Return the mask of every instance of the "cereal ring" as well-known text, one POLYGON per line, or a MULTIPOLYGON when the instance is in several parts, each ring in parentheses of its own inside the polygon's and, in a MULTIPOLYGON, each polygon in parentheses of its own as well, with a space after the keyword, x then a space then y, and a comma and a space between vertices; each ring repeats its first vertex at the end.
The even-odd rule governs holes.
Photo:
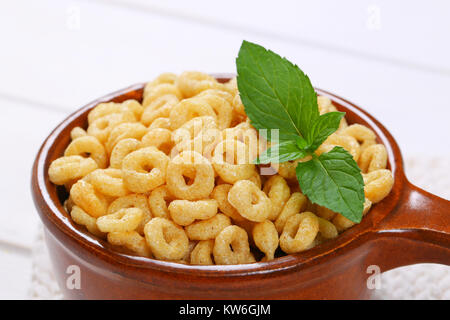
POLYGON ((281 234, 288 219, 292 216, 299 213, 305 211, 307 204, 307 199, 301 192, 295 192, 291 194, 289 199, 286 203, 276 220, 275 223, 276 228, 279 234, 281 234))
POLYGON ((326 239, 330 239, 334 238, 338 236, 338 231, 335 225, 329 221, 325 219, 318 217, 317 216, 319 223, 319 232, 322 237, 326 239))
POLYGON ((252 233, 255 244, 261 251, 265 254, 264 261, 269 261, 274 259, 274 255, 279 243, 278 233, 276 229, 274 224, 268 220, 259 223, 254 226, 252 233))
POLYGON ((384 169, 380 169, 363 175, 364 182, 365 186, 364 189, 366 198, 367 198, 374 204, 379 202, 387 196, 390 192, 392 188, 394 181, 391 171, 384 169))
POLYGON ((263 191, 259 189, 254 183, 248 180, 240 180, 235 183, 228 193, 228 200, 233 207, 238 211, 241 216, 251 221, 258 222, 262 222, 268 218, 272 210, 272 205, 271 201, 263 191))
POLYGON ((66 149, 64 155, 67 156, 72 156, 77 155, 82 156, 86 158, 90 157, 96 162, 99 168, 106 168, 108 163, 108 159, 104 148, 102 144, 95 137, 91 136, 84 136, 72 141, 66 149))
POLYGON ((93 185, 95 189, 105 195, 113 197, 119 197, 127 195, 130 192, 125 188, 122 176, 122 171, 118 169, 110 168, 106 169, 98 169, 92 172, 86 177, 86 181, 93 185))
POLYGON ((140 120, 144 110, 144 108, 137 100, 133 99, 130 99, 123 102, 122 101, 122 106, 133 113, 134 114, 137 121, 139 121, 140 120))
POLYGON ((214 111, 216 115, 216 119, 217 125, 219 129, 223 129, 228 128, 231 123, 232 119, 232 107, 228 101, 224 98, 216 94, 211 93, 209 89, 207 92, 203 92, 196 97, 206 102, 214 111))
POLYGON ((364 174, 365 173, 370 172, 381 169, 385 169, 387 165, 387 152, 385 146, 381 144, 375 144, 365 148, 360 157, 358 164, 364 174))
POLYGON ((314 245, 314 241, 319 231, 319 220, 312 212, 304 212, 302 213, 293 215, 287 220, 280 238, 280 246, 283 251, 288 254, 300 252, 309 249, 314 245))
POLYGON ((250 128, 246 123, 242 123, 234 127, 223 130, 223 140, 237 140, 242 142, 248 147, 249 153, 248 162, 253 162, 254 159, 256 159, 260 152, 264 151, 265 147, 263 143, 264 140, 258 140, 258 136, 256 131, 254 128, 250 128))
POLYGON ((150 88, 156 86, 160 84, 166 83, 170 84, 174 84, 176 83, 177 75, 173 73, 167 72, 161 74, 152 81, 147 83, 145 87, 144 88, 144 92, 148 91, 150 88))
POLYGON ((216 238, 213 250, 214 261, 218 264, 228 265, 235 264, 243 264, 252 263, 256 261, 251 252, 250 251, 247 232, 238 226, 232 225, 222 230, 216 238))
POLYGON ((169 117, 171 109, 180 101, 174 94, 168 94, 170 95, 165 95, 158 98, 153 101, 147 106, 144 104, 145 109, 142 115, 141 120, 142 123, 147 126, 151 124, 154 120, 160 117, 169 117))
POLYGON ((121 140, 116 144, 111 153, 110 160, 110 165, 112 168, 121 169, 122 167, 123 159, 129 154, 134 151, 135 151, 141 147, 141 143, 137 140, 132 138, 127 138, 129 139, 125 139, 121 140))
POLYGON ((220 211, 229 217, 233 219, 233 221, 240 221, 244 220, 244 219, 233 206, 229 203, 228 199, 228 195, 230 188, 231 190, 232 185, 228 184, 224 183, 226 184, 221 184, 216 186, 213 190, 211 194, 211 197, 217 201, 220 211))
POLYGON ((191 253, 190 258, 190 263, 194 265, 214 265, 213 256, 214 240, 206 240, 204 241, 199 241, 191 253))
POLYGON ((182 144, 188 141, 196 139, 199 135, 203 133, 209 129, 217 129, 217 126, 215 118, 210 116, 200 116, 202 117, 197 117, 190 120, 174 131, 172 135, 172 138, 175 144, 182 144))
POLYGON ((186 234, 190 240, 204 240, 215 239, 220 232, 226 227, 230 226, 231 222, 230 218, 223 214, 218 213, 209 219, 195 222, 185 227, 186 234))
POLYGON ((218 205, 216 200, 210 199, 206 200, 199 200, 195 201, 183 200, 174 200, 169 204, 168 209, 171 217, 173 221, 179 225, 186 226, 191 224, 196 220, 205 220, 211 218, 217 214, 218 205))
POLYGON ((268 218, 270 220, 276 220, 283 208, 286 203, 290 197, 290 189, 285 179, 278 175, 274 175, 267 180, 264 185, 263 191, 267 194, 272 203, 272 210, 268 218))
POLYGON ((247 146, 242 142, 235 140, 225 140, 220 142, 219 142, 214 150, 212 161, 214 168, 220 177, 225 181, 229 183, 234 183, 239 180, 244 180, 249 178, 253 175, 255 168, 254 164, 249 163, 247 146))
POLYGON ((184 229, 171 221, 164 218, 156 217, 149 221, 144 228, 145 237, 147 242, 150 247, 153 254, 157 259, 166 260, 180 260, 185 256, 189 249, 189 241, 184 229))
POLYGON ((148 205, 147 198, 146 196, 139 194, 132 194, 120 197, 114 200, 108 207, 107 214, 112 214, 122 209, 137 208, 141 210, 143 215, 141 222, 136 230, 142 235, 145 224, 152 218, 152 214, 148 205))
POLYGON ((206 95, 212 95, 217 96, 224 99, 231 105, 232 105, 234 98, 234 97, 230 92, 218 89, 207 89, 198 94, 197 97, 202 97, 206 95))
POLYGON ((130 138, 134 139, 139 140, 147 133, 147 128, 140 123, 122 123, 112 129, 110 133, 107 141, 105 145, 108 153, 110 154, 117 143, 122 140, 130 138))
POLYGON ((71 130, 70 135, 71 139, 74 140, 80 137, 86 136, 87 134, 87 133, 83 128, 79 127, 75 127, 71 130))
POLYGON ((163 96, 168 95, 172 95, 176 97, 178 99, 182 99, 182 95, 180 91, 177 87, 176 85, 168 83, 162 83, 156 86, 146 87, 147 90, 144 91, 143 104, 144 107, 147 107, 153 102, 157 99, 163 96))
POLYGON ((315 212, 317 216, 327 220, 331 220, 336 214, 337 213, 327 208, 322 206, 316 205, 315 208, 315 212))
POLYGON ((190 200, 200 200, 208 197, 214 188, 214 171, 210 162, 199 153, 190 151, 184 151, 170 161, 167 167, 166 183, 169 190, 176 198, 190 200), (190 174, 194 176, 190 184, 186 183, 184 176, 190 174))
POLYGON ((361 149, 363 150, 367 147, 376 143, 376 136, 374 132, 369 128, 363 125, 359 124, 352 124, 343 130, 342 133, 344 135, 348 135, 354 137, 361 145, 361 149))
POLYGON ((128 208, 124 209, 121 209, 111 214, 106 215, 102 216, 97 219, 97 225, 101 232, 121 232, 134 231, 138 227, 142 220, 143 216, 143 212, 138 208, 128 208))
MULTIPOLYGON (((348 135, 344 135, 336 133, 332 133, 326 140, 326 141, 321 145, 325 147, 328 145, 337 146, 341 146, 350 153, 353 157, 355 161, 358 161, 360 155, 361 149, 359 144, 357 140, 353 137, 348 135)), ((316 154, 320 155, 323 152, 330 151, 328 150, 324 150, 319 147, 316 151, 316 154)))
POLYGON ((69 156, 67 157, 62 157, 55 160, 51 163, 48 170, 49 178, 51 182, 57 185, 63 185, 67 183, 72 183, 98 168, 97 163, 93 159, 89 158, 84 158, 80 156, 69 156))
POLYGON ((196 95, 205 90, 210 89, 214 89, 220 87, 217 82, 215 78, 207 74, 199 72, 191 71, 188 71, 181 73, 177 79, 176 83, 178 87, 182 93, 184 97, 188 98, 196 95))
POLYGON ((173 130, 177 129, 190 120, 196 117, 203 116, 210 116, 215 119, 217 118, 216 114, 211 106, 205 100, 200 98, 195 97, 187 99, 181 101, 173 107, 169 115, 171 128, 173 130))
POLYGON ((83 180, 78 180, 72 187, 70 191, 70 196, 75 204, 82 209, 92 217, 97 218, 106 214, 108 206, 108 202, 105 196, 97 192, 91 184, 83 180))
POLYGON ((169 162, 169 158, 162 152, 153 147, 146 147, 133 152, 129 154, 124 158, 122 166, 124 183, 126 187, 133 192, 145 193, 150 191, 165 183, 166 172, 167 166, 169 162))
POLYGON ((172 133, 170 130, 161 128, 153 128, 148 131, 144 136, 141 141, 142 147, 151 147, 151 146, 155 147, 167 155, 169 155, 171 151, 174 146, 172 139, 172 133))
POLYGON ((161 117, 154 120, 149 127, 149 129, 158 128, 171 129, 171 126, 170 119, 168 118, 161 117))
POLYGON ((148 201, 151 211, 155 217, 160 217, 169 219, 168 203, 175 199, 170 193, 166 185, 157 188, 152 191, 148 199, 148 201))
POLYGON ((120 124, 128 122, 136 122, 135 115, 130 111, 123 113, 115 113, 108 115, 104 116, 93 121, 89 126, 87 130, 88 134, 97 138, 101 143, 105 143, 108 139, 110 133, 113 128, 120 124))
POLYGON ((131 113, 125 117, 134 119, 134 121, 138 121, 137 120, 132 109, 131 111, 127 106, 120 103, 108 102, 106 103, 100 103, 89 112, 88 116, 88 120, 89 126, 98 119, 114 114, 122 114, 131 113), (130 116, 133 115, 133 117, 130 116))
POLYGON ((75 223, 85 226, 88 231, 96 236, 101 237, 99 238, 104 238, 105 234, 99 230, 96 224, 97 219, 91 216, 84 211, 84 210, 77 206, 73 206, 72 210, 70 212, 71 217, 75 223))
POLYGON ((145 238, 141 236, 138 232, 134 231, 126 231, 124 232, 112 232, 108 233, 107 238, 108 242, 114 245, 118 246, 122 246, 133 252, 140 256, 147 257, 151 258, 151 251, 148 245, 145 240, 145 238))
POLYGON ((245 109, 245 108, 242 102, 239 94, 236 94, 234 98, 232 103, 233 107, 233 109, 237 114, 242 116, 246 116, 245 109))
MULTIPOLYGON (((341 232, 355 225, 355 223, 342 215, 338 213, 337 213, 332 220, 332 222, 335 226, 338 232, 341 232)), ((363 216, 367 214, 367 213, 370 209, 372 205, 372 202, 368 199, 366 198, 364 203, 363 216)))

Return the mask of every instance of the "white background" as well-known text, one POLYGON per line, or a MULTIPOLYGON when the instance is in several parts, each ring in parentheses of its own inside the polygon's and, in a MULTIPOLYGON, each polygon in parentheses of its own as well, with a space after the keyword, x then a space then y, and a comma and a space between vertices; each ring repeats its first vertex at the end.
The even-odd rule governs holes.
POLYGON ((310 77, 315 86, 331 91, 360 105, 380 120, 398 140, 405 158, 450 158, 449 139, 450 102, 448 97, 450 89, 450 1, 369 1, 363 0, 279 1, 210 0, 194 1, 119 0, 111 1, 1 0, 0 5, 0 151, 0 166, 3 172, 0 182, 0 197, 2 208, 0 215, 0 298, 26 298, 31 268, 31 251, 39 223, 31 198, 29 187, 31 165, 38 148, 49 132, 68 114, 97 97, 137 82, 146 81, 165 71, 198 70, 208 72, 235 72, 235 56, 243 39, 262 44, 298 64, 310 77))

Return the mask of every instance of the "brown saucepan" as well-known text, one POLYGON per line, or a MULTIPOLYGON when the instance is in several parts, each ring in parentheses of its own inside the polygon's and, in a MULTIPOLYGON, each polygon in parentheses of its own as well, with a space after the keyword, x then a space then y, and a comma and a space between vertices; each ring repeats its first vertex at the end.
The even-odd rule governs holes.
MULTIPOLYGON (((69 116, 47 138, 36 157, 32 174, 32 192, 35 204, 45 227, 46 241, 54 268, 55 275, 66 298, 75 299, 361 299, 368 298, 371 292, 366 284, 370 274, 367 267, 377 265, 382 272, 401 266, 419 263, 437 263, 450 265, 450 202, 429 193, 411 184, 405 176, 402 157, 398 146, 391 134, 373 117, 357 106, 324 90, 317 90, 318 94, 328 96, 340 111, 345 111, 348 123, 361 123, 373 129, 381 143, 386 146, 389 158, 389 166, 393 173, 395 181, 392 191, 383 201, 375 205, 361 223, 347 230, 337 238, 302 253, 284 256, 269 262, 243 265, 223 266, 190 266, 128 255, 117 251, 104 241, 86 233, 83 228, 73 223, 62 206, 65 194, 49 181, 47 171, 51 162, 62 155, 70 140, 70 130, 76 126, 87 127, 87 114, 97 103, 110 101, 119 102, 130 99, 141 101, 144 84, 137 84, 94 101, 69 116), (80 272, 81 288, 66 285, 74 269, 69 266, 77 266, 80 272)), ((229 76, 217 76, 220 82, 228 80, 229 76)))

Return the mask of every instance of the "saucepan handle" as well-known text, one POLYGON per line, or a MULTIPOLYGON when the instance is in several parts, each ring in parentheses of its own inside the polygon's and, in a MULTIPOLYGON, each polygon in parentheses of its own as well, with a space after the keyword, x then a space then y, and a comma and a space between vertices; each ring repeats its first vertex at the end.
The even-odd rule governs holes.
POLYGON ((378 243, 376 253, 376 261, 384 261, 384 271, 400 266, 418 263, 437 263, 450 265, 450 201, 446 200, 421 189, 413 185, 405 179, 405 183, 398 204, 391 213, 387 216, 378 224, 375 238, 378 243))

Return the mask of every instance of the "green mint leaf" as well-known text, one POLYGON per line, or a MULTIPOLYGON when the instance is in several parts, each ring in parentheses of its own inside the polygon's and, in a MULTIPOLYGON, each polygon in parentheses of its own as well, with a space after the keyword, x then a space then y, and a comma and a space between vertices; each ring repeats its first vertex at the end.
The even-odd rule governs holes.
POLYGON ((315 156, 312 160, 305 162, 299 162, 296 169, 297 177, 301 188, 303 192, 311 201, 341 214, 353 222, 358 223, 361 221, 362 217, 364 198, 364 184, 360 169, 357 165, 353 158, 346 150, 341 147, 335 147, 329 152, 321 154, 319 157, 315 156))
MULTIPOLYGON (((298 136, 306 138, 319 115, 317 104, 317 97, 309 79, 297 66, 273 52, 251 42, 243 41, 236 62, 238 75, 237 80, 240 96, 252 125, 257 129, 279 129, 279 140, 294 140, 298 136)), ((270 130, 268 130, 267 138, 271 139, 270 130)))
POLYGON ((307 140, 310 145, 309 150, 313 152, 326 140, 328 136, 335 132, 338 128, 340 124, 341 119, 345 116, 345 112, 330 112, 322 115, 315 121, 312 127, 307 136, 307 140))
POLYGON ((284 141, 280 143, 271 147, 266 150, 255 160, 255 164, 280 163, 297 159, 305 157, 308 153, 304 150, 299 149, 295 141, 284 141))

